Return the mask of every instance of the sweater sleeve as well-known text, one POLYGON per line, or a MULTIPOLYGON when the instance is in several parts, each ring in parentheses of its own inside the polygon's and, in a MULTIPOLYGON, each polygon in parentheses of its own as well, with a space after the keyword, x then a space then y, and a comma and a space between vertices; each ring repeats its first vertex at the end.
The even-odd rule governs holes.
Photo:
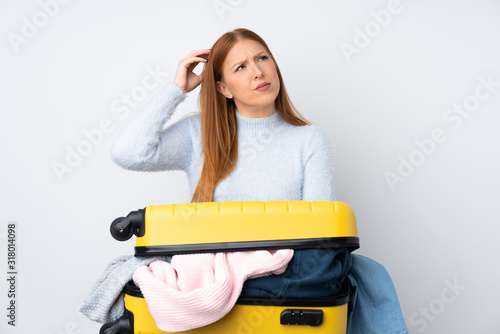
POLYGON ((186 98, 186 93, 178 86, 170 81, 155 98, 147 104, 145 108, 139 112, 123 130, 113 145, 110 152, 112 160, 122 168, 139 171, 186 170, 191 158, 192 150, 192 143, 190 131, 190 117, 184 118, 164 129, 164 124, 169 120, 176 108, 186 98))
POLYGON ((336 201, 334 189, 334 177, 333 154, 329 138, 321 128, 314 126, 315 130, 307 145, 305 158, 304 171, 304 178, 302 190, 302 200, 311 201, 336 201))

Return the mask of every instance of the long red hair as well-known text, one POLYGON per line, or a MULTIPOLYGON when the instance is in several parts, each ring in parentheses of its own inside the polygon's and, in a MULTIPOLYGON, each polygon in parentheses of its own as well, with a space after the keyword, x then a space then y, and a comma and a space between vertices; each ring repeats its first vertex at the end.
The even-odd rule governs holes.
POLYGON ((199 98, 199 104, 201 112, 201 126, 204 161, 200 179, 194 192, 191 202, 212 202, 214 188, 235 169, 238 156, 237 123, 235 112, 236 107, 232 98, 228 99, 218 92, 216 82, 221 80, 224 60, 235 43, 241 40, 254 40, 263 46, 275 64, 280 83, 280 90, 275 101, 275 106, 281 117, 290 124, 299 126, 311 124, 296 110, 287 94, 280 70, 273 56, 264 40, 254 32, 243 28, 238 28, 221 36, 212 47, 207 61, 204 66, 199 98))

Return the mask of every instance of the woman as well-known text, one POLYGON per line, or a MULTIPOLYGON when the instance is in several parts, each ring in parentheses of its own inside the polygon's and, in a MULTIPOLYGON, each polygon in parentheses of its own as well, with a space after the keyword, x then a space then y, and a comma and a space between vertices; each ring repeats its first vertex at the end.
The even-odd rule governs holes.
MULTIPOLYGON (((282 200, 335 201, 333 171, 333 157, 329 139, 322 129, 306 121, 293 106, 286 92, 280 70, 266 43, 252 31, 245 29, 236 29, 221 36, 209 50, 196 50, 180 61, 174 80, 126 127, 112 148, 112 159, 123 168, 142 171, 183 170, 187 174, 192 195, 191 202, 258 201, 282 200), (201 113, 189 115, 164 130, 163 126, 188 93, 201 84, 199 100, 201 113), (199 76, 191 71, 201 62, 206 64, 199 76)), ((362 277, 367 271, 357 264, 363 262, 370 271, 370 279, 379 279, 376 284, 384 284, 385 301, 375 300, 377 305, 369 303, 381 286, 367 288, 361 277, 349 276, 357 289, 353 311, 349 319, 348 333, 407 333, 392 283, 382 266, 364 257, 352 257, 347 250, 306 249, 296 251, 284 274, 254 279, 245 282, 242 295, 310 296, 327 296, 339 293, 342 281, 352 269, 362 277), (363 295, 368 293, 367 302, 363 303, 363 295), (373 317, 379 324, 372 322, 373 317)))

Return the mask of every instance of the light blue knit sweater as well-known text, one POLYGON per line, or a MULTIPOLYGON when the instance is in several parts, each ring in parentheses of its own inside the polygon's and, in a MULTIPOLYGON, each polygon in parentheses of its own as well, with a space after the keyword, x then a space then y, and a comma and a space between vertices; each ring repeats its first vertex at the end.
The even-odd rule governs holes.
MULTIPOLYGON (((261 118, 252 118, 242 117, 236 110, 238 138, 238 162, 232 173, 216 186, 213 197, 213 202, 234 201, 304 200, 309 201, 335 201, 332 151, 329 139, 322 129, 316 125, 294 126, 283 120, 276 109, 272 116, 261 118)), ((163 89, 142 111, 137 114, 123 131, 112 147, 111 154, 113 161, 125 169, 144 171, 180 170, 186 171, 189 183, 191 198, 200 178, 203 162, 201 132, 201 113, 190 114, 164 129, 165 123, 170 119, 176 108, 185 98, 187 94, 173 82, 169 82, 163 89)))

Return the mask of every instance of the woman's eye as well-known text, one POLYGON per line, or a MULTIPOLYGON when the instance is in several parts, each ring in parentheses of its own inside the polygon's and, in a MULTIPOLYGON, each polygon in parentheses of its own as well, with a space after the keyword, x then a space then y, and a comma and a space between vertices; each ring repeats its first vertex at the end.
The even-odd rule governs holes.
MULTIPOLYGON (((244 65, 240 65, 235 71, 239 71, 240 68, 244 68, 245 66, 244 65)), ((268 58, 267 56, 263 56, 258 59, 264 59, 264 60, 268 58)))

